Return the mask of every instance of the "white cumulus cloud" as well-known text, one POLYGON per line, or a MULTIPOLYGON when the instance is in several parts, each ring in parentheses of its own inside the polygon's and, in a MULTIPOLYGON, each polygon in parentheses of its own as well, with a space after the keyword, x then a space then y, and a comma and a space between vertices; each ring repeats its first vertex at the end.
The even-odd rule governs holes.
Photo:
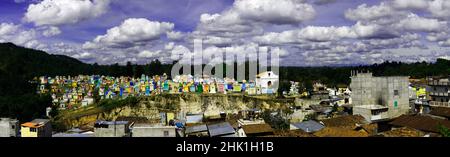
POLYGON ((234 9, 238 12, 241 17, 252 20, 265 22, 277 24, 288 24, 297 23, 314 18, 316 13, 312 5, 308 4, 301 0, 248 0, 236 0, 234 4, 234 9))
POLYGON ((102 44, 106 46, 117 47, 129 47, 136 44, 147 41, 155 40, 160 38, 160 36, 169 32, 175 27, 173 23, 153 21, 143 18, 131 18, 126 20, 120 25, 107 30, 107 34, 98 36, 92 42, 88 42, 83 46, 88 48, 93 46, 93 44, 102 44))
POLYGON ((44 28, 43 34, 45 37, 49 37, 54 36, 60 34, 61 34, 61 30, 57 27, 51 26, 47 28, 44 28))
POLYGON ((429 3, 428 2, 430 1, 426 0, 395 0, 393 1, 394 7, 398 8, 407 9, 423 9, 428 7, 429 3))
POLYGON ((141 58, 151 58, 157 56, 160 52, 161 54, 161 50, 155 51, 143 50, 145 51, 141 51, 137 56, 141 58))
POLYGON ((430 19, 422 17, 417 16, 419 15, 414 14, 410 14, 407 18, 401 20, 397 25, 397 27, 400 27, 408 30, 419 31, 426 31, 430 32, 431 31, 435 31, 444 30, 447 26, 447 22, 445 21, 440 21, 436 19, 430 19))
POLYGON ((43 0, 36 4, 30 4, 25 15, 24 20, 28 22, 33 22, 36 26, 49 25, 53 25, 72 24, 84 20, 97 17, 103 14, 107 11, 109 6, 110 0, 43 0))

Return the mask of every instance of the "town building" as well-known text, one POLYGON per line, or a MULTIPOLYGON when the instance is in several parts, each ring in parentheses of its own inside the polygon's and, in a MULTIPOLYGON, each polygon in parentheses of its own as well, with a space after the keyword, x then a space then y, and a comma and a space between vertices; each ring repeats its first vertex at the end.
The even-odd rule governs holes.
POLYGON ((426 97, 427 91, 426 87, 420 86, 410 86, 409 89, 410 90, 409 95, 410 99, 415 99, 422 98, 426 97))
POLYGON ((129 137, 130 131, 130 125, 128 121, 96 121, 94 125, 94 136, 97 137, 129 137))
POLYGON ((329 99, 330 95, 329 91, 327 89, 326 85, 319 82, 315 82, 313 85, 313 91, 311 93, 311 99, 316 100, 318 100, 329 99))
POLYGON ((21 137, 52 137, 52 127, 49 119, 35 119, 35 120, 21 124, 21 137))
POLYGON ((256 137, 273 135, 274 133, 274 131, 269 124, 263 123, 259 124, 256 124, 242 125, 240 129, 238 129, 238 136, 241 137, 256 137))
POLYGON ((369 122, 377 122, 387 120, 389 119, 388 110, 390 108, 380 105, 362 105, 358 106, 354 106, 353 108, 353 112, 354 114, 358 114, 362 116, 369 122))
POLYGON ((271 127, 270 125, 266 124, 264 120, 260 115, 260 110, 256 109, 252 109, 248 110, 245 110, 241 111, 239 116, 236 118, 242 118, 240 119, 234 119, 236 120, 232 122, 235 122, 234 127, 237 131, 238 136, 241 137, 247 137, 264 136, 268 136, 273 135, 274 131, 271 127))
POLYGON ((427 85, 429 86, 427 89, 430 102, 429 101, 430 106, 437 106, 446 107, 450 107, 449 103, 450 99, 449 91, 450 87, 450 82, 448 77, 428 77, 427 80, 427 85))
POLYGON ((367 121, 372 121, 372 118, 379 120, 380 119, 379 114, 383 115, 383 112, 387 112, 387 118, 393 118, 397 117, 406 113, 410 110, 409 99, 408 77, 401 76, 381 77, 375 77, 370 73, 364 73, 352 72, 350 87, 352 91, 351 99, 352 97, 352 105, 354 109, 357 108, 353 112, 354 115, 363 115, 367 121))
POLYGON ((330 104, 326 103, 320 103, 322 104, 309 105, 309 108, 313 111, 314 111, 313 119, 321 119, 330 118, 328 117, 332 116, 333 107, 330 104))
POLYGON ((20 129, 19 125, 19 121, 15 119, 5 118, 0 118, 0 137, 18 137, 19 135, 19 129, 20 129))
POLYGON ((86 130, 78 128, 75 128, 71 129, 65 132, 57 133, 52 135, 52 137, 94 137, 94 132, 93 132, 90 130, 86 130))
POLYGON ((177 137, 176 128, 175 126, 163 126, 144 124, 135 124, 132 126, 131 137, 177 137))

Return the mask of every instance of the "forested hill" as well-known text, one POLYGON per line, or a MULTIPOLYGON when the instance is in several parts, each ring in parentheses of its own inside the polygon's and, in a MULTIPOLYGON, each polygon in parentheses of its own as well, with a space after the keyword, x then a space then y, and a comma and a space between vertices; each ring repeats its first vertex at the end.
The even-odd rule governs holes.
POLYGON ((9 43, 0 43, 0 70, 2 73, 19 75, 29 79, 36 76, 43 76, 70 75, 72 76, 82 74, 92 75, 93 74, 117 76, 139 76, 143 73, 150 75, 154 75, 169 71, 170 73, 171 66, 162 64, 157 60, 150 62, 146 65, 133 65, 129 62, 125 67, 118 64, 107 65, 87 64, 80 61, 74 58, 62 55, 52 55, 42 51, 25 48, 9 43))
POLYGON ((24 76, 25 77, 32 77, 42 75, 69 74, 73 74, 71 75, 82 73, 86 70, 88 70, 90 65, 85 64, 78 60, 73 58, 61 55, 51 55, 46 53, 46 52, 30 49, 17 46, 11 43, 4 43, 0 45, 0 70, 7 73, 24 76))

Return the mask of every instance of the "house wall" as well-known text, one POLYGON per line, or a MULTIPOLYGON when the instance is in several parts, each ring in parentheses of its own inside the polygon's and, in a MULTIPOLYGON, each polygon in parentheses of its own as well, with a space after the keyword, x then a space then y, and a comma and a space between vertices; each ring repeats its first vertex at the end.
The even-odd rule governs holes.
POLYGON ((368 109, 357 107, 353 107, 353 115, 359 115, 363 116, 366 120, 366 121, 371 122, 371 111, 368 109))
POLYGON ((0 137, 10 137, 10 125, 9 121, 7 121, 1 120, 0 123, 0 137))
POLYGON ((203 132, 199 132, 193 133, 185 134, 185 137, 209 137, 209 135, 208 131, 201 131, 203 132))
POLYGON ((0 121, 0 137, 15 137, 19 136, 19 132, 20 126, 19 121, 15 119, 3 118, 1 118, 0 121))
POLYGON ((175 127, 134 127, 132 131, 132 137, 176 137, 176 131, 175 127), (168 134, 166 135, 165 136, 165 131, 168 134))
POLYGON ((388 107, 388 114, 389 118, 394 118, 399 116, 408 112, 409 108, 409 98, 408 77, 373 77, 371 73, 361 73, 351 77, 351 82, 350 86, 352 90, 352 106, 371 105, 380 105, 388 107), (394 92, 397 91, 397 93, 394 92))
POLYGON ((94 128, 94 136, 97 137, 124 137, 128 135, 128 126, 126 125, 109 125, 108 128, 94 128))
POLYGON ((409 82, 407 77, 384 77, 379 79, 379 80, 383 86, 382 89, 376 88, 379 89, 378 93, 381 93, 383 100, 387 100, 381 105, 387 106, 389 108, 388 113, 389 118, 397 117, 408 112, 410 108, 409 103, 409 90, 408 86, 409 82), (395 91, 399 91, 396 94, 395 91))
POLYGON ((38 137, 38 133, 36 132, 31 132, 29 127, 21 127, 21 137, 38 137))
POLYGON ((21 137, 52 137, 52 128, 50 123, 46 123, 45 125, 38 128, 36 128, 36 132, 31 132, 30 128, 28 127, 21 127, 21 137))
POLYGON ((45 125, 39 128, 38 129, 38 137, 51 137, 52 135, 52 128, 50 123, 46 123, 45 125))
POLYGON ((364 117, 367 122, 373 122, 375 120, 385 119, 389 118, 388 112, 383 112, 378 115, 372 115, 371 109, 364 108, 358 107, 354 107, 353 110, 353 115, 360 115, 364 117))
POLYGON ((241 128, 239 128, 237 132, 239 138, 240 137, 247 137, 247 135, 246 135, 244 130, 241 128))
POLYGON ((270 88, 274 89, 275 91, 278 89, 273 87, 277 87, 278 83, 278 79, 268 78, 258 78, 260 79, 256 79, 256 85, 259 86, 264 89, 265 88, 269 88, 268 83, 270 81, 272 85, 270 88))

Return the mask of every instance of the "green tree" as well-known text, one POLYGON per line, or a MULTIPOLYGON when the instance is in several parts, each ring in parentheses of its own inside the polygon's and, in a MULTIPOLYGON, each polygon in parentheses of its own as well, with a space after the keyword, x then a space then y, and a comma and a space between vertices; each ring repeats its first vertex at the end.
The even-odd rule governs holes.
POLYGON ((289 121, 283 118, 280 113, 278 113, 274 115, 271 111, 267 110, 263 112, 262 117, 270 126, 276 130, 285 130, 289 129, 290 125, 289 121))
POLYGON ((438 129, 440 133, 443 137, 450 137, 450 129, 442 125, 440 125, 439 124, 438 129))

